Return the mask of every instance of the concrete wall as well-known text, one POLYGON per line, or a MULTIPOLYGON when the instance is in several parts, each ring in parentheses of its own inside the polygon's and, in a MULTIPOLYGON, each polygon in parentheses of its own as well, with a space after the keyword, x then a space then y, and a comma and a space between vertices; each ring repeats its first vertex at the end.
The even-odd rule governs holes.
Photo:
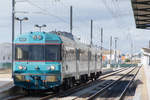
POLYGON ((143 66, 148 66, 149 64, 149 56, 145 56, 141 57, 141 64, 145 65, 143 66))

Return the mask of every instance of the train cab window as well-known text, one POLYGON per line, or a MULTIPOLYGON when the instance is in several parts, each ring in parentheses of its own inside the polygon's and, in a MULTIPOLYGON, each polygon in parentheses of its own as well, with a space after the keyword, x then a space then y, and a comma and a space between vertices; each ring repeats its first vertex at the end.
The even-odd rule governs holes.
POLYGON ((21 48, 17 48, 16 51, 17 51, 16 55, 17 53, 17 58, 19 59, 23 58, 23 50, 21 48))
POLYGON ((61 45, 16 45, 15 48, 15 59, 18 60, 26 60, 30 61, 28 60, 37 61, 45 61, 43 60, 50 61, 54 61, 61 60, 61 45))
POLYGON ((28 60, 29 50, 29 46, 25 45, 16 45, 15 48, 15 59, 18 60, 28 60))
POLYGON ((50 60, 54 61, 61 60, 61 45, 46 45, 45 48, 45 60, 50 60))
POLYGON ((44 60, 44 45, 30 45, 29 52, 29 60, 44 60))

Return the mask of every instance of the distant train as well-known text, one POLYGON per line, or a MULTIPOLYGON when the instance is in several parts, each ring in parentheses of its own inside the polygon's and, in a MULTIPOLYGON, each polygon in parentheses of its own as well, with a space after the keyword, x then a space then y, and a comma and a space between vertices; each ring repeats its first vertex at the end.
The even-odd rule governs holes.
POLYGON ((96 79, 100 76, 102 72, 100 64, 100 49, 93 46, 86 45, 82 43, 79 42, 77 38, 76 40, 73 35, 69 33, 63 32, 48 32, 50 33, 42 32, 29 32, 31 33, 23 34, 21 35, 16 38, 14 42, 15 44, 15 60, 13 64, 13 73, 14 77, 13 77, 15 85, 23 88, 29 90, 45 90, 49 89, 50 90, 60 86, 67 88, 73 87, 76 84, 86 82, 91 79, 91 80, 96 79))

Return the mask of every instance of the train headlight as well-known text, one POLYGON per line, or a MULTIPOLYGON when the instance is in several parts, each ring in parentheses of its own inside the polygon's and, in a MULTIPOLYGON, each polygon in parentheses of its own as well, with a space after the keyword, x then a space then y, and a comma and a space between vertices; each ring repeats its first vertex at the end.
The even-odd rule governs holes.
POLYGON ((46 68, 49 70, 52 68, 48 67, 46 68))
POLYGON ((39 34, 38 39, 41 40, 42 38, 41 34, 40 36, 39 34))
POLYGON ((18 68, 19 70, 23 70, 23 66, 19 66, 18 68))
POLYGON ((52 66, 48 67, 48 70, 53 70, 51 71, 55 70, 55 66, 54 65, 50 65, 52 66))
POLYGON ((36 34, 35 36, 34 34, 33 39, 36 40, 37 38, 36 34))

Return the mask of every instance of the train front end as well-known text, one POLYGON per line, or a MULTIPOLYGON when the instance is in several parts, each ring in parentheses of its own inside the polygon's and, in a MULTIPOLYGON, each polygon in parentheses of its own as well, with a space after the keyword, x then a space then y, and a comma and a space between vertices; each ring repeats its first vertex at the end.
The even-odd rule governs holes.
POLYGON ((38 32, 29 32, 31 33, 21 35, 15 39, 15 60, 13 64, 13 74, 14 84, 25 89, 32 90, 45 90, 53 88, 61 85, 61 46, 62 42, 58 35, 52 33, 38 32))

